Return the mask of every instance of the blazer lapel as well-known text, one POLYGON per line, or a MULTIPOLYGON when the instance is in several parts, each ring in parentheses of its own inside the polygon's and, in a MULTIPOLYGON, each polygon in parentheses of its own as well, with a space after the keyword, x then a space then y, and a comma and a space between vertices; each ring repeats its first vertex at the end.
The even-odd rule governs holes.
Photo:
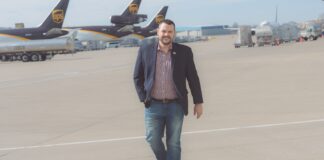
POLYGON ((153 69, 153 71, 155 76, 156 67, 157 53, 158 43, 154 43, 153 48, 152 46, 152 51, 150 52, 151 54, 151 59, 152 57, 151 61, 151 65, 153 69))
POLYGON ((171 56, 171 60, 172 72, 174 72, 174 66, 176 62, 177 53, 176 52, 176 44, 175 46, 173 42, 172 47, 171 56))

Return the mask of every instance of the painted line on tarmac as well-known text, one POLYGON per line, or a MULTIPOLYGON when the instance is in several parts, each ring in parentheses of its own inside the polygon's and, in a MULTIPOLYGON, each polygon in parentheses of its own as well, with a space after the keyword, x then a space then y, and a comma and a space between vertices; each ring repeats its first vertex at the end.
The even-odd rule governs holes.
POLYGON ((33 149, 44 148, 57 147, 64 146, 79 145, 90 144, 99 143, 112 142, 121 141, 134 140, 143 139, 146 137, 142 136, 137 136, 139 137, 128 137, 124 138, 106 139, 101 140, 87 141, 74 142, 66 143, 52 144, 46 145, 30 146, 20 147, 4 148, 0 148, 0 151, 9 151, 16 150, 33 149))
POLYGON ((230 131, 241 130, 249 129, 266 128, 282 126, 297 125, 305 124, 314 123, 324 122, 324 119, 318 119, 316 120, 300 121, 292 122, 282 123, 270 124, 256 125, 240 127, 226 128, 216 129, 208 130, 204 130, 188 132, 184 132, 183 135, 196 134, 210 133, 226 131, 230 131))
POLYGON ((81 72, 74 71, 76 72, 65 72, 57 74, 46 75, 38 77, 28 78, 30 79, 25 79, 11 80, 0 82, 0 89, 12 88, 17 87, 21 87, 34 84, 37 84, 50 81, 63 79, 76 77, 77 76, 81 74, 81 72))
MULTIPOLYGON (((115 142, 136 140, 145 139, 145 136, 138 136, 136 137, 128 137, 122 138, 106 139, 89 141, 71 142, 54 144, 42 145, 29 146, 17 147, 4 148, 0 148, 0 151, 9 151, 18 150, 35 149, 46 148, 59 147, 77 145, 81 145, 99 143, 115 142)), ((240 127, 226 128, 215 129, 207 130, 194 131, 188 132, 184 132, 183 135, 187 135, 200 134, 209 133, 222 132, 229 131, 244 130, 249 129, 266 128, 283 126, 298 125, 304 124, 317 123, 324 122, 324 119, 317 119, 317 120, 297 121, 293 122, 281 123, 270 124, 256 125, 240 127)))

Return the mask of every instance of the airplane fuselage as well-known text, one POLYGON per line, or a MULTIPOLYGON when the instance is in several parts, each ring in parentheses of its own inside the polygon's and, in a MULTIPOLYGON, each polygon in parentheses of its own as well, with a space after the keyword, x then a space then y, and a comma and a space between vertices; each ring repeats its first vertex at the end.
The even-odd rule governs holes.
POLYGON ((81 41, 89 41, 93 40, 106 41, 106 42, 119 40, 120 38, 132 33, 133 32, 127 32, 119 31, 120 28, 115 26, 83 26, 79 27, 68 27, 64 28, 67 30, 72 29, 79 29, 78 32, 76 39, 80 40, 81 41))
POLYGON ((142 40, 146 37, 148 37, 156 35, 156 33, 152 33, 149 31, 139 27, 134 27, 134 32, 129 31, 123 32, 125 31, 119 31, 120 28, 115 26, 86 26, 82 27, 69 27, 65 28, 66 30, 73 29, 79 29, 78 32, 76 39, 80 41, 96 41, 94 40, 101 41, 109 42, 112 41, 116 41, 121 40, 125 38, 134 38, 142 40))
POLYGON ((12 29, 0 30, 0 42, 11 42, 20 41, 35 40, 46 39, 50 39, 62 36, 67 34, 69 32, 65 31, 60 31, 63 33, 53 34, 48 34, 48 31, 50 30, 38 28, 26 28, 24 29, 12 29))

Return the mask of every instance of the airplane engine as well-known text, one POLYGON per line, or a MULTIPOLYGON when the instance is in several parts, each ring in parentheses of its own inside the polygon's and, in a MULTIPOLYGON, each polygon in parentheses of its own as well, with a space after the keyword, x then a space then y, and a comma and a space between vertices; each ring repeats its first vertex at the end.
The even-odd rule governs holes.
POLYGON ((64 35, 68 34, 68 31, 63 30, 59 28, 54 28, 52 29, 47 32, 46 31, 46 36, 50 36, 48 37, 52 36, 59 35, 64 35))
POLYGON ((147 15, 139 14, 135 15, 129 16, 111 16, 111 23, 119 25, 129 25, 138 24, 142 22, 145 22, 147 19, 147 15))

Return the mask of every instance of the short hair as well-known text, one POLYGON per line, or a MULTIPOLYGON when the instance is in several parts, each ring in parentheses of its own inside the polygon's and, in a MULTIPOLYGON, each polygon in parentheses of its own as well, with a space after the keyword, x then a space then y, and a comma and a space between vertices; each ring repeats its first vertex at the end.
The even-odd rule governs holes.
POLYGON ((173 25, 175 29, 175 27, 176 27, 174 22, 172 20, 168 19, 163 19, 165 20, 161 21, 160 25, 164 23, 169 25, 173 25))

